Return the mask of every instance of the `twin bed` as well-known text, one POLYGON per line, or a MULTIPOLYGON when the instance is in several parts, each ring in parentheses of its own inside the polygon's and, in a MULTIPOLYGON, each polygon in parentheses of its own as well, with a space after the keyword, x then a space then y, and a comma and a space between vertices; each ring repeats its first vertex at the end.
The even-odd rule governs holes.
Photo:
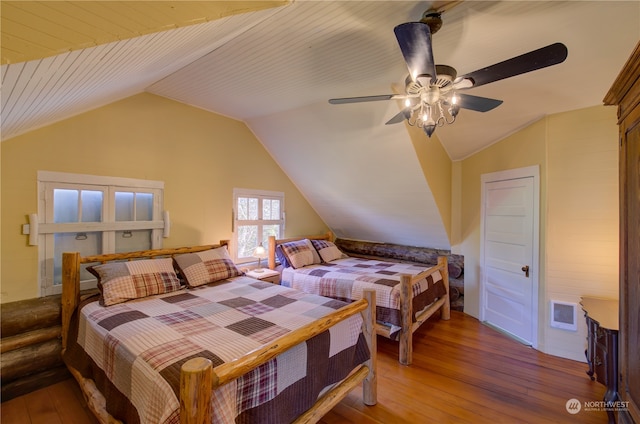
POLYGON ((376 381, 375 292, 369 289, 361 300, 349 303, 253 279, 241 274, 227 255, 225 242, 214 245, 81 257, 79 253, 63 253, 62 340, 64 361, 83 391, 90 407, 101 423, 267 423, 316 422, 353 388, 363 383, 363 402, 368 405, 376 404, 376 381), (79 289, 80 277, 86 266, 98 278, 99 294, 81 296, 79 289))
POLYGON ((376 297, 377 334, 399 341, 399 363, 409 365, 412 361, 412 334, 418 327, 439 310, 442 319, 449 320, 450 313, 448 267, 446 257, 439 257, 437 265, 431 266, 392 262, 348 256, 341 252, 331 240, 332 233, 322 235, 277 240, 272 236, 269 240, 269 267, 274 270, 278 262, 282 285, 310 293, 350 302, 362 299, 365 290, 375 290, 376 297))

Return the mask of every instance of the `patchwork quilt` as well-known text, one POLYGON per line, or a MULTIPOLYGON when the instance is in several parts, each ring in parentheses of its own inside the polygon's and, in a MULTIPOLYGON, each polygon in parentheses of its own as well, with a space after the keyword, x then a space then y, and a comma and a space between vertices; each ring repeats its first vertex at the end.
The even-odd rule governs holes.
MULTIPOLYGON (((210 358, 214 366, 233 360, 289 332, 344 306, 342 302, 241 276, 217 284, 165 294, 105 307, 95 301, 85 304, 78 315, 77 344, 70 345, 64 358, 86 377, 93 378, 106 399, 108 412, 127 423, 179 423, 179 378, 181 365, 192 357, 210 358)), ((357 314, 308 341, 282 354, 258 368, 216 390, 212 400, 215 423, 288 423, 311 406, 323 390, 345 378, 354 367, 368 359, 369 353, 361 333, 362 317, 357 314)))
MULTIPOLYGON (((304 267, 295 269, 290 267, 284 269, 282 273, 281 285, 315 294, 349 302, 361 299, 365 289, 374 289, 376 293, 376 309, 378 322, 383 323, 391 327, 391 338, 397 340, 399 336, 401 327, 400 300, 400 279, 402 274, 416 275, 428 269, 427 266, 404 263, 397 263, 351 257, 320 264, 308 265, 304 267)), ((438 270, 430 275, 414 283, 412 287, 413 303, 413 321, 415 322, 415 315, 446 293, 442 275, 438 270)))

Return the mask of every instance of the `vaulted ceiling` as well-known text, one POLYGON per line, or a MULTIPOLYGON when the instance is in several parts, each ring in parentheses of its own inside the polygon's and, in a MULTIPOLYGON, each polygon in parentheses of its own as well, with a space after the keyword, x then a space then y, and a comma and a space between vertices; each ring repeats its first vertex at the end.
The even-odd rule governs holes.
MULTIPOLYGON (((43 2, 1 1, 2 11, 2 140, 145 91, 244 121, 338 236, 444 248, 450 247, 446 229, 404 124, 383 125, 400 110, 394 101, 338 105, 328 105, 328 98, 388 94, 402 86, 407 70, 392 29, 400 23, 419 20, 433 2, 401 1, 302 1, 288 1, 164 2, 145 1, 43 2)), ((568 46, 568 59, 560 65, 472 89, 471 94, 504 100, 500 108, 484 113, 462 110, 455 124, 436 129, 436 136, 423 142, 441 142, 451 160, 461 160, 546 115, 598 105, 640 37, 640 1, 509 1, 487 2, 435 2, 445 9, 442 28, 433 38, 435 62, 454 66, 461 75, 555 42, 568 46)))

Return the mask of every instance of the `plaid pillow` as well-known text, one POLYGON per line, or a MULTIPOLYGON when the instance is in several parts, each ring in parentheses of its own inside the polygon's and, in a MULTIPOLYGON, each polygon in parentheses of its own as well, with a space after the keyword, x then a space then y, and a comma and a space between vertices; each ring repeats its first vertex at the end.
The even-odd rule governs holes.
POLYGON ((98 287, 101 293, 100 304, 104 306, 108 306, 139 298, 176 291, 181 288, 181 284, 174 270, 171 258, 164 258, 119 262, 114 262, 88 267, 88 271, 98 278, 98 287))
POLYGON ((285 268, 290 267, 290 265, 285 254, 284 253, 280 244, 278 244, 275 249, 275 255, 277 259, 281 266, 285 268))
POLYGON ((195 287, 209 283, 234 277, 244 275, 235 265, 229 256, 227 249, 224 247, 216 248, 200 252, 177 255, 174 258, 178 268, 186 280, 188 287, 195 287))
POLYGON ((284 243, 280 245, 285 256, 291 267, 295 269, 308 265, 321 263, 320 257, 313 246, 310 240, 306 239, 284 243))
POLYGON ((325 240, 311 240, 313 246, 317 251, 324 262, 328 262, 345 257, 343 254, 333 242, 325 240))

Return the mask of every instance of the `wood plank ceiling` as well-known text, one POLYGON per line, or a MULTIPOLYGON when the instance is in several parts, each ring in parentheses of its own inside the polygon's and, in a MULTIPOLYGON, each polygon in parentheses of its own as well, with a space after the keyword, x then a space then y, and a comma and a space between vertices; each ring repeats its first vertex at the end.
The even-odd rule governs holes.
POLYGON ((261 1, 65 1, 3 1, 1 5, 1 64, 22 62, 57 55, 63 53, 168 30, 203 23, 237 14, 267 9, 288 4, 288 1, 265 0, 261 1))

